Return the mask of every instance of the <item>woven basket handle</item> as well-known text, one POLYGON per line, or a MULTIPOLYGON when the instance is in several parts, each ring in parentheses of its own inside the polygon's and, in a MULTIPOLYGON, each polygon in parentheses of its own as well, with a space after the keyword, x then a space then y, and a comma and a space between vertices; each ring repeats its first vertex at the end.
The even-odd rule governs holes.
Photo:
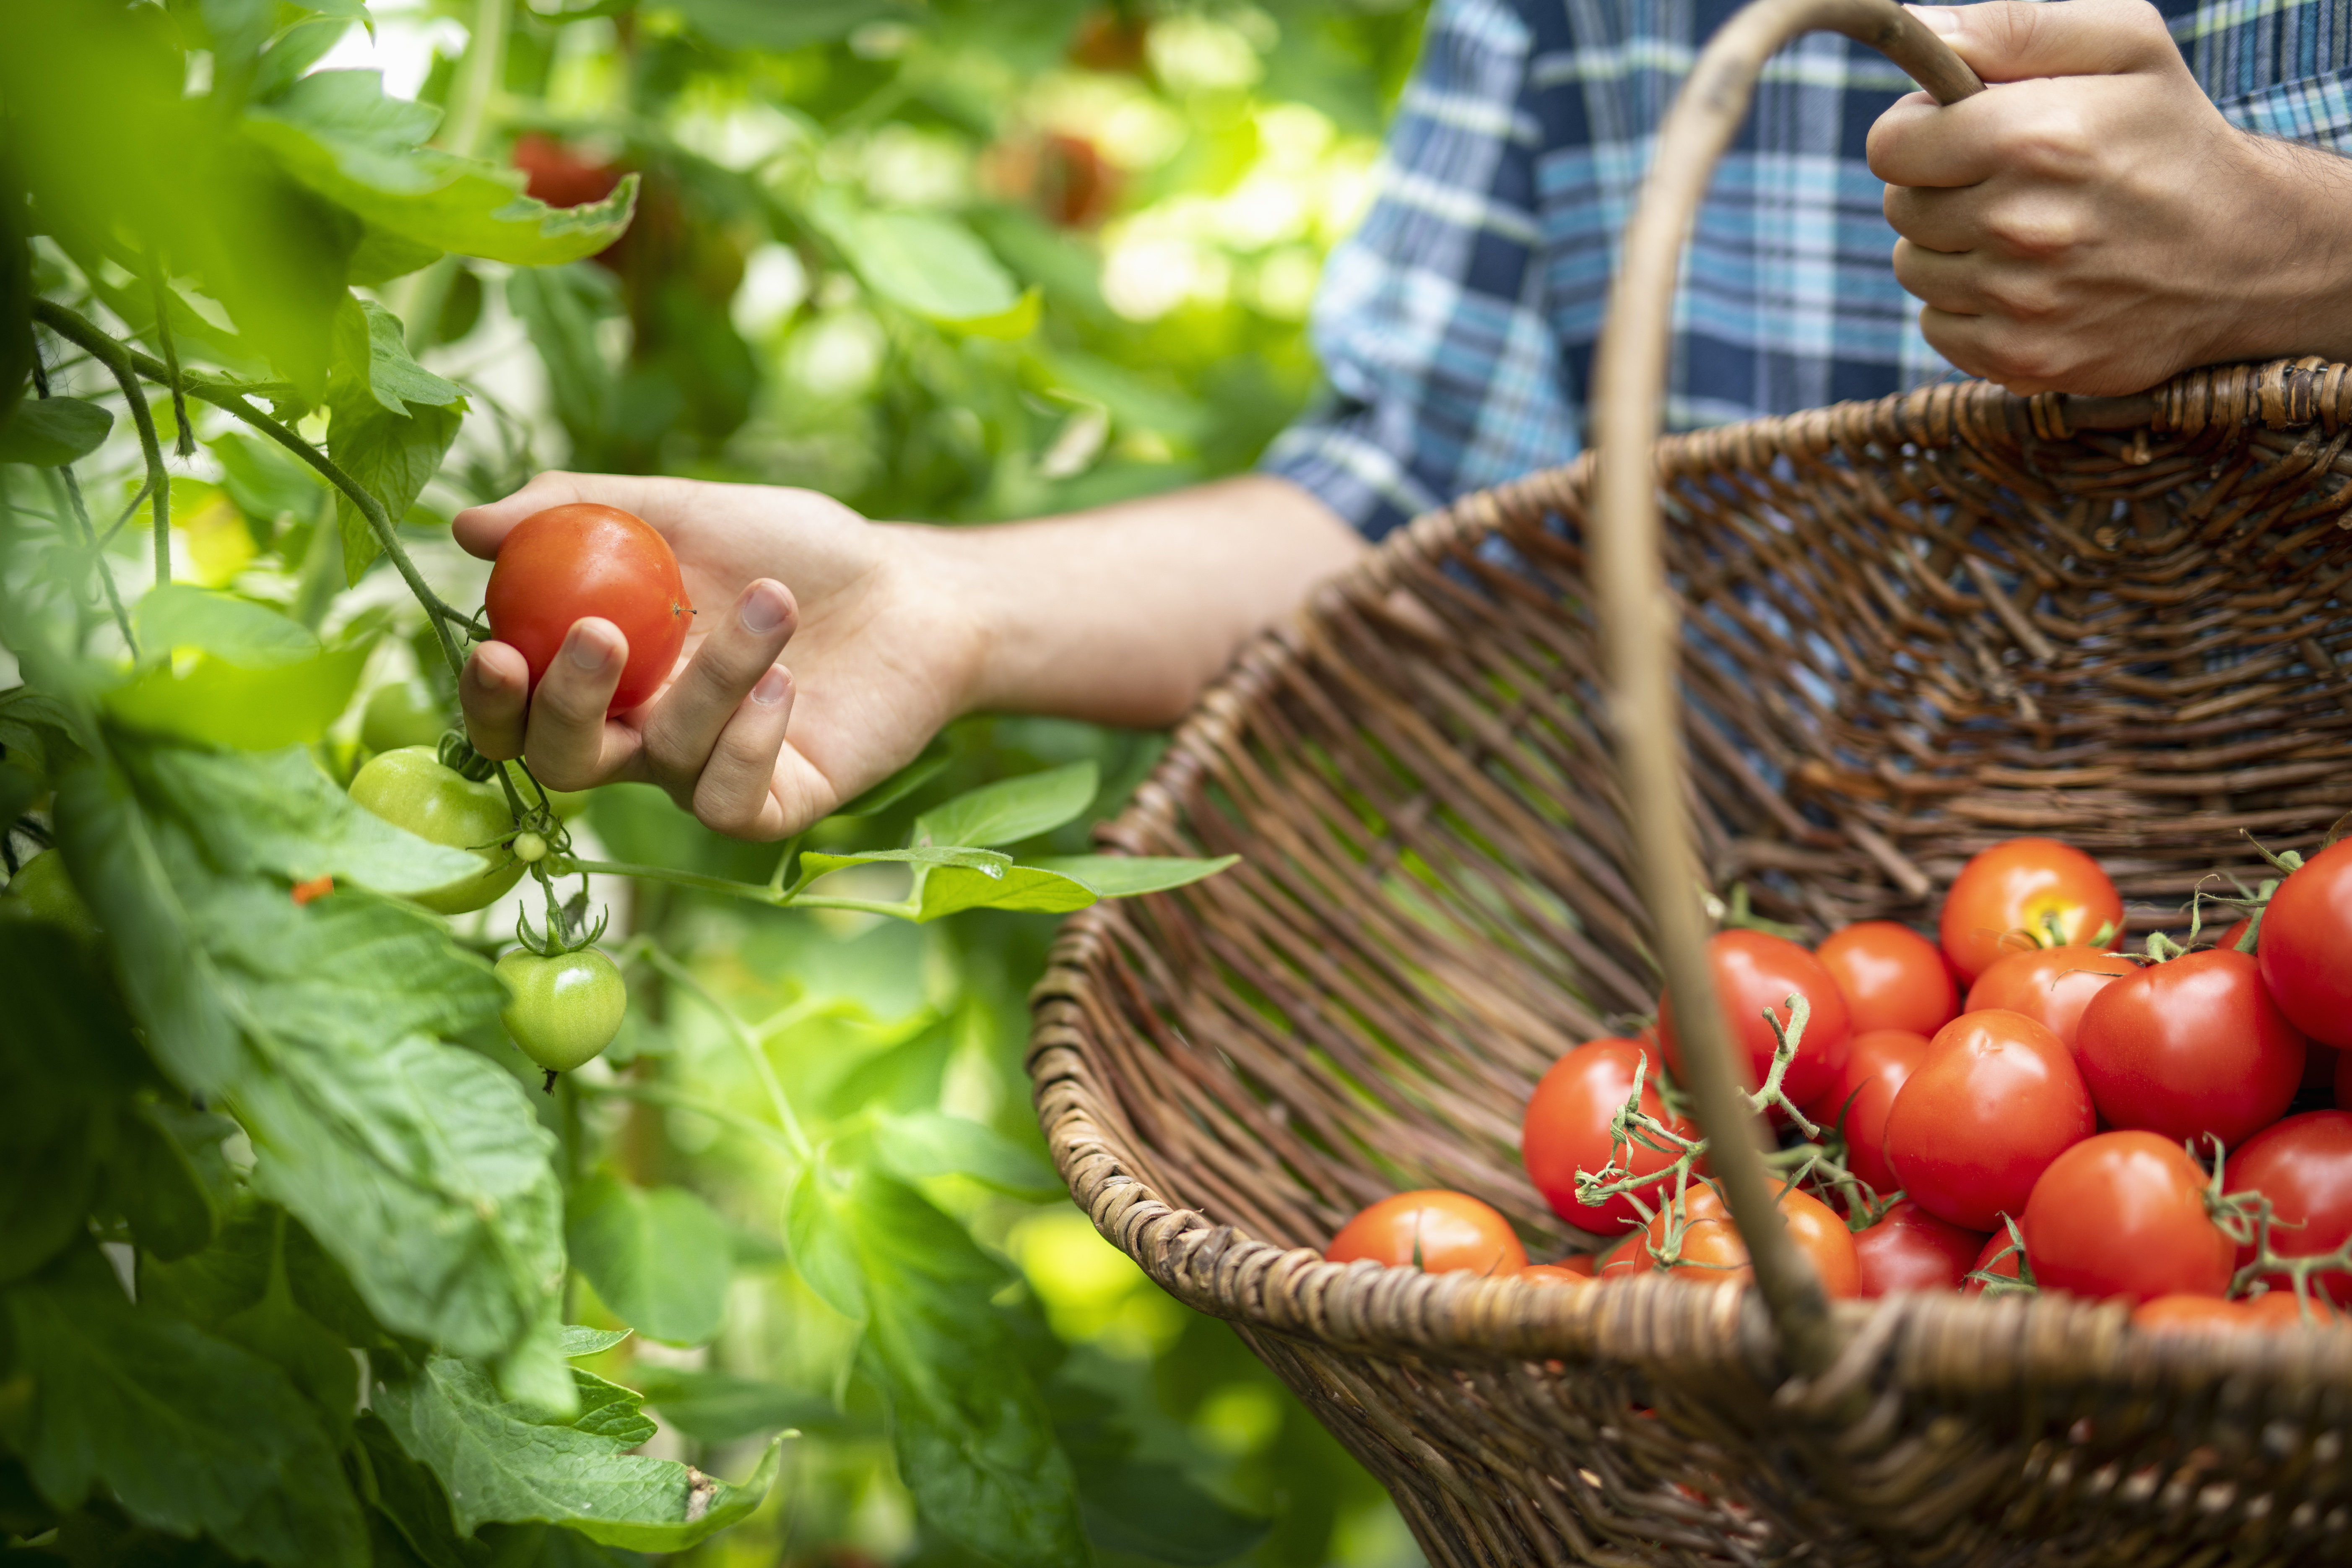
POLYGON ((1675 664, 1677 629, 1663 574, 1652 451, 1656 438, 1680 250, 1717 164, 1746 113, 1765 60, 1793 37, 1832 29, 1880 50, 1944 104, 1982 90, 1982 85, 1952 50, 1892 0, 1757 0, 1728 20, 1706 45, 1664 125, 1646 182, 1626 234, 1596 365, 1592 402, 1600 439, 1592 551, 1625 796, 1630 805, 1639 883, 1673 1005, 1680 1052, 1700 1125, 1712 1136, 1711 1165, 1752 1258, 1755 1279, 1792 1371, 1811 1377, 1827 1369, 1839 1345, 1820 1278, 1787 1233, 1761 1154, 1762 1131, 1743 1096, 1705 953, 1707 933, 1696 891, 1700 882, 1685 811, 1675 664))

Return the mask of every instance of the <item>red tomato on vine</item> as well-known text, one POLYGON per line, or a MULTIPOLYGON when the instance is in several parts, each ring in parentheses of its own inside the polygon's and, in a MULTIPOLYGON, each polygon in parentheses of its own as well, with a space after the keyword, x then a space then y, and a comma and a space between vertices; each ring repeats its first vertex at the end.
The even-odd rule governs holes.
POLYGON ((1968 991, 1967 1011, 2000 1008, 2021 1014, 2045 1025, 2072 1048, 2075 1046, 2082 1014, 2100 990, 2135 972, 2132 962, 2111 952, 2080 944, 2009 952, 1993 963, 1968 991))
POLYGON ((1484 1275, 1514 1274, 1528 1267, 1524 1247, 1501 1214, 1477 1198, 1449 1190, 1421 1190, 1396 1194, 1373 1204, 1352 1218, 1333 1239, 1324 1253, 1327 1260, 1341 1264, 1365 1258, 1390 1267, 1416 1268, 1430 1273, 1468 1271, 1484 1275))
POLYGON ((1916 1032, 1877 1028, 1853 1037, 1845 1064, 1827 1093, 1805 1109, 1807 1115, 1826 1128, 1839 1124, 1841 1116, 1848 1148, 1845 1164, 1883 1196, 1901 1185, 1885 1160, 1884 1143, 1888 1113, 1899 1090, 1927 1053, 1930 1039, 1916 1032))
POLYGON ((2142 968, 2100 991, 2083 1013, 2074 1048, 2099 1114, 2113 1127, 2150 1131, 2175 1141, 2216 1136, 2231 1148, 2283 1114, 2300 1085, 2305 1063, 2305 1040, 2266 994, 2255 958, 2230 949, 2202 950, 2142 968))
POLYGON ((2038 1285, 2097 1300, 2119 1297, 2139 1302, 2168 1294, 2223 1295, 2235 1269, 2235 1247, 2207 1210, 2207 1174, 2177 1143, 2147 1131, 2120 1131, 2098 1134, 2066 1150, 2042 1173, 2019 1220, 2038 1285))
POLYGON ((1937 1034, 1922 1061, 1899 1089, 1888 1116, 1884 1145, 1889 1167, 1906 1194, 1933 1215, 1973 1231, 1996 1230, 2000 1214, 2020 1214, 2044 1170, 2065 1150, 2096 1131, 2092 1100, 2071 1052, 2049 1028, 2017 1013, 1989 1010, 1964 1014, 1937 1034))
MULTIPOLYGON (((2274 1221, 2270 1238, 2271 1251, 2278 1257, 2304 1257, 2334 1252, 2352 1237, 2352 1110, 2309 1111, 2280 1121, 2252 1137, 2227 1160, 2225 1185, 2231 1193, 2258 1193, 2270 1201, 2274 1221)), ((2312 1288, 2339 1304, 2352 1304, 2352 1272, 2333 1271, 2312 1276, 2312 1288)), ((2285 1289, 2290 1282, 2284 1273, 2264 1277, 2273 1291, 2285 1289)), ((2254 1259, 2254 1250, 2249 1246, 2240 1248, 2236 1261, 2242 1267, 2254 1259)))
MULTIPOLYGON (((1599 1172, 1612 1163, 1641 1176, 1672 1166, 1675 1157, 1631 1140, 1612 1147, 1609 1123, 1631 1095, 1636 1064, 1648 1058, 1640 1109, 1685 1138, 1696 1140, 1696 1127, 1668 1111, 1655 1087, 1663 1064, 1659 1051, 1631 1039, 1604 1037, 1565 1053, 1540 1079, 1531 1096, 1523 1119, 1522 1156, 1531 1182, 1562 1220, 1583 1229, 1611 1236, 1639 1226, 1643 1220, 1627 1194, 1614 1194, 1599 1206, 1586 1207, 1578 1201, 1575 1178, 1578 1171, 1599 1172)), ((1654 1208, 1660 1200, 1654 1188, 1643 1193, 1643 1202, 1654 1208)))
MULTIPOLYGON (((2013 1249, 2013 1243, 2005 1226, 1996 1228, 1985 1240, 1968 1272, 1971 1274, 1988 1273, 1997 1279, 2015 1281, 2022 1279, 2020 1254, 2013 1249)), ((1987 1288, 1983 1281, 1963 1276, 1960 1290, 1964 1296, 1983 1295, 1987 1288)))
MULTIPOLYGON (((1768 1009, 1785 1029, 1791 1016, 1788 997, 1801 994, 1811 1008, 1811 1016, 1781 1086, 1788 1099, 1801 1107, 1821 1097, 1844 1064, 1852 1027, 1846 1003, 1833 978, 1814 955, 1794 942, 1764 932, 1737 928, 1719 931, 1709 940, 1708 955, 1717 992, 1736 1049, 1746 1047, 1750 1087, 1760 1086, 1768 1075, 1778 1043, 1772 1026, 1763 1017, 1768 1009)), ((1662 999, 1656 1032, 1670 1066, 1679 1077, 1682 1068, 1674 1030, 1671 999, 1662 999)))
POLYGON ((1872 1299, 1901 1291, 1948 1291, 1959 1289, 1987 1240, 1983 1235, 1940 1219, 1907 1199, 1895 1204, 1876 1223, 1853 1236, 1859 1270, 1859 1295, 1872 1299))
POLYGON ((1938 922, 1941 947, 1964 981, 1972 984, 2003 954, 2030 947, 2095 943, 2103 929, 2111 933, 2101 945, 2112 945, 2123 935, 2123 902, 2112 881, 2090 856, 2053 839, 2023 837, 1995 845, 1969 860, 1948 891, 1938 922))
POLYGON ((2352 838, 2321 850, 2278 885, 2265 910, 2257 942, 2262 977, 2281 1012, 2301 1030, 2320 1043, 2337 1048, 2352 1047, 2352 838))
POLYGON ((1829 971, 1847 1003, 1851 1026, 1856 1034, 1877 1029, 1899 1029, 1930 1037, 1959 1011, 1957 989, 1937 946, 1907 927, 1889 921, 1857 921, 1831 934, 1817 946, 1814 956, 1829 971))
POLYGON ((618 628, 627 644, 627 661, 607 711, 624 713, 648 700, 673 670, 694 616, 675 554, 660 533, 633 515, 609 506, 580 501, 547 509, 519 523, 499 545, 485 595, 492 635, 523 654, 535 689, 576 621, 599 616, 618 628))
MULTIPOLYGON (((1728 1279, 1748 1280, 1752 1276, 1748 1249, 1718 1192, 1709 1184, 1694 1182, 1686 1192, 1685 1209, 1686 1221, 1673 1276, 1702 1283, 1728 1279)), ((1848 1299, 1860 1294, 1860 1278, 1853 1240, 1843 1219, 1820 1200, 1800 1189, 1782 1188, 1775 1200, 1790 1235, 1820 1276, 1828 1296, 1848 1299)), ((1632 1270, 1655 1267, 1655 1251, 1664 1248, 1669 1216, 1663 1211, 1650 1221, 1644 1237, 1627 1249, 1638 1258, 1632 1270)))

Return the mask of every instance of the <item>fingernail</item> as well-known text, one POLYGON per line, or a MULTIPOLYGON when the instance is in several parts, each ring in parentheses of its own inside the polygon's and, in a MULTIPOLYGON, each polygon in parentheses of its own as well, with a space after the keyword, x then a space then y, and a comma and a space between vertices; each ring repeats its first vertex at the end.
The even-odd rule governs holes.
POLYGON ((783 624, 789 613, 790 602, 781 587, 772 582, 761 581, 753 584, 747 591, 740 613, 740 621, 745 630, 755 635, 765 635, 772 632, 783 624))
POLYGON ((593 633, 576 626, 567 636, 566 651, 572 663, 583 671, 595 672, 604 668, 611 660, 612 650, 604 639, 593 633))
POLYGON ((1948 37, 1956 35, 1960 28, 1959 19, 1948 9, 1939 5, 1910 5, 1906 8, 1925 26, 1940 36, 1948 37))
POLYGON ((772 666, 761 678, 751 692, 751 700, 761 706, 775 706, 782 701, 789 689, 790 677, 782 666, 772 666))

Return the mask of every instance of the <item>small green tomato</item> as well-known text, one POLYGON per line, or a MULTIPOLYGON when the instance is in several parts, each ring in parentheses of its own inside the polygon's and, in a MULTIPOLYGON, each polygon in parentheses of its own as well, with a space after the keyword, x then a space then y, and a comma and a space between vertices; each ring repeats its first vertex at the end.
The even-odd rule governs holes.
POLYGON ((549 848, 546 839, 537 832, 526 830, 516 835, 510 846, 514 858, 526 865, 537 863, 547 856, 549 848))
POLYGON ((572 1070, 600 1054, 616 1036, 626 1009, 626 984, 614 963, 604 953, 593 948, 545 957, 520 948, 499 958, 495 970, 511 996, 500 1016, 517 1045, 530 1060, 551 1073, 572 1070))
POLYGON ((502 791, 493 783, 473 783, 441 763, 432 747, 410 746, 386 752, 366 763, 351 784, 350 798, 380 817, 434 843, 454 847, 491 847, 478 851, 487 864, 485 871, 412 896, 415 901, 441 913, 455 914, 484 908, 512 888, 523 874, 523 864, 498 844, 511 829, 514 822, 502 791))
POLYGON ((372 694, 364 709, 360 731, 361 742, 373 752, 383 752, 411 746, 434 746, 449 724, 449 715, 424 680, 413 679, 382 687, 372 694))

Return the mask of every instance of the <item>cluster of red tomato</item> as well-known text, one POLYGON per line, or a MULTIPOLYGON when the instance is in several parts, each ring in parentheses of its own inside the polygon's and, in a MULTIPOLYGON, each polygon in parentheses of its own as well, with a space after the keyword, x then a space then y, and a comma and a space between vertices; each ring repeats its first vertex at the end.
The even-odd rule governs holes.
MULTIPOLYGON (((1857 922, 1810 950, 1759 930, 1727 929, 1711 939, 1710 962, 1735 1047, 1744 1046, 1757 1083, 1768 1082, 1785 1030, 1797 1034, 1771 1110, 1783 1136, 1781 1214, 1832 1296, 2031 1287, 2131 1301, 2150 1328, 2297 1322, 2352 1302, 2352 839, 2331 846, 2278 881, 2264 903, 2210 945, 2157 942, 2146 956, 2118 952, 2125 910, 2114 885, 2090 856, 2050 839, 2019 838, 1988 848, 1964 867, 1942 907, 1938 942, 1892 921, 1857 922), (2342 1109, 2285 1113, 2332 1092, 2342 1109), (1792 997, 1810 1014, 1794 1030, 1792 997), (2305 1274, 2309 1308, 2291 1286, 2305 1274)), ((1745 1273, 1748 1251, 1691 1148, 1700 1136, 1659 1074, 1679 1067, 1672 1009, 1662 1004, 1655 1028, 1571 1049, 1539 1080, 1525 1112, 1521 1151, 1530 1180, 1562 1219, 1605 1238, 1603 1249, 1532 1267, 1506 1220, 1480 1200, 1453 1192, 1404 1193, 1372 1205, 1343 1227, 1325 1255, 1439 1271, 1517 1272, 1532 1283, 1583 1285, 1658 1268, 1703 1281, 1745 1273)))

